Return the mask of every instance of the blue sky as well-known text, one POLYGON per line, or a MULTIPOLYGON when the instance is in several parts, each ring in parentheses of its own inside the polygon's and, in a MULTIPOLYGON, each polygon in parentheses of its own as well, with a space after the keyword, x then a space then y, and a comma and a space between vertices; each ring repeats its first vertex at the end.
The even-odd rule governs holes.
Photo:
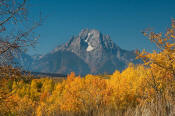
POLYGON ((36 32, 40 34, 40 37, 37 44, 35 49, 29 50, 29 54, 45 54, 54 49, 58 45, 63 43, 69 40, 71 36, 76 35, 80 32, 82 28, 96 29, 100 31, 105 34, 109 34, 112 40, 123 49, 131 50, 138 49, 144 49, 151 50, 153 46, 141 33, 144 29, 149 28, 153 28, 157 32, 165 30, 170 23, 172 18, 175 18, 175 0, 30 0, 31 7, 30 11, 31 15, 37 16, 40 10, 45 17, 46 15, 43 25, 38 28, 36 32))

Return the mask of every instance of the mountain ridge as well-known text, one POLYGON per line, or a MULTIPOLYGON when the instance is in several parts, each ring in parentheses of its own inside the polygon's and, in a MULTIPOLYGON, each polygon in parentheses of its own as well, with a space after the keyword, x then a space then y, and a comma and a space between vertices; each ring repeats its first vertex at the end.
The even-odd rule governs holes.
POLYGON ((127 66, 129 62, 133 62, 135 64, 139 63, 139 61, 135 59, 136 55, 133 51, 129 51, 122 49, 112 41, 109 35, 105 35, 103 34, 99 31, 95 29, 82 29, 80 33, 76 36, 71 37, 70 40, 63 44, 58 46, 53 50, 47 54, 41 57, 42 56, 36 56, 32 63, 31 62, 30 71, 47 72, 58 73, 67 74, 71 72, 75 72, 77 74, 83 75, 88 73, 93 74, 98 74, 109 73, 113 73, 114 70, 120 70, 120 71, 127 67, 127 66))

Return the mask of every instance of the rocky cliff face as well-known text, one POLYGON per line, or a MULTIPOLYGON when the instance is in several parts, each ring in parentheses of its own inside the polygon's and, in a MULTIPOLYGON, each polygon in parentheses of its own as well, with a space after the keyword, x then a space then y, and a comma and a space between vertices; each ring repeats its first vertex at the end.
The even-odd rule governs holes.
POLYGON ((52 51, 46 55, 36 60, 32 63, 31 69, 34 71, 45 72, 62 73, 66 74, 72 72, 72 71, 76 73, 77 74, 85 74, 90 73, 94 74, 113 73, 114 70, 119 69, 117 70, 122 70, 127 66, 129 62, 138 63, 140 62, 136 60, 135 59, 136 55, 133 51, 129 51, 125 50, 122 49, 118 46, 111 40, 109 35, 104 35, 97 30, 92 29, 92 30, 87 29, 83 29, 79 34, 80 35, 72 37, 67 43, 66 43, 57 47, 52 51))

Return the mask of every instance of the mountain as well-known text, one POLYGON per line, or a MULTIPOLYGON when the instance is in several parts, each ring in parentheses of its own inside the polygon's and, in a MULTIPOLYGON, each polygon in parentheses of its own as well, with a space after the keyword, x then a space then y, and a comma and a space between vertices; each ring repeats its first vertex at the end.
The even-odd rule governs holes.
POLYGON ((117 69, 121 71, 122 70, 127 66, 129 62, 138 63, 140 62, 134 58, 137 56, 135 55, 134 51, 130 51, 124 50, 122 49, 118 46, 111 40, 109 35, 105 35, 94 29, 91 30, 87 29, 83 29, 79 34, 78 36, 73 36, 69 41, 62 45, 57 46, 54 50, 47 54, 43 56, 38 58, 38 60, 36 56, 35 59, 31 65, 31 70, 33 71, 40 72, 59 73, 66 74, 72 72, 83 75, 88 73, 95 74, 102 74, 107 73, 111 74, 112 73, 117 69))
POLYGON ((17 51, 13 54, 13 58, 14 57, 12 62, 13 66, 18 67, 20 67, 24 69, 25 70, 32 70, 31 67, 32 63, 34 62, 34 58, 31 56, 22 51, 19 50, 17 51))

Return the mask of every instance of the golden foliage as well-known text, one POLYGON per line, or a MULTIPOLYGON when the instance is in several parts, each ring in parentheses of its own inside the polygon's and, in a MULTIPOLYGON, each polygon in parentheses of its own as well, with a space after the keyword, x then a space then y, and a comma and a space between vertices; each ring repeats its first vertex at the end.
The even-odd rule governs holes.
POLYGON ((96 114, 101 115, 136 115, 136 111, 138 115, 174 115, 175 93, 175 46, 174 42, 175 38, 175 22, 172 22, 172 26, 167 31, 165 34, 159 33, 157 34, 153 32, 147 33, 143 33, 149 37, 151 41, 155 43, 159 49, 159 51, 154 51, 150 53, 143 51, 139 54, 138 58, 141 58, 144 62, 144 64, 136 65, 130 63, 126 69, 121 72, 117 70, 111 75, 107 75, 108 77, 107 79, 106 75, 91 75, 89 74, 84 77, 76 76, 73 72, 68 75, 67 79, 63 79, 63 81, 56 81, 56 79, 44 78, 39 79, 35 79, 28 81, 17 79, 15 75, 11 75, 12 79, 1 79, 0 82, 1 87, 0 90, 0 115, 30 115, 44 116, 67 115, 71 114, 74 115, 81 115, 85 114, 91 116, 96 114), (121 112, 116 114, 119 110, 121 112))

